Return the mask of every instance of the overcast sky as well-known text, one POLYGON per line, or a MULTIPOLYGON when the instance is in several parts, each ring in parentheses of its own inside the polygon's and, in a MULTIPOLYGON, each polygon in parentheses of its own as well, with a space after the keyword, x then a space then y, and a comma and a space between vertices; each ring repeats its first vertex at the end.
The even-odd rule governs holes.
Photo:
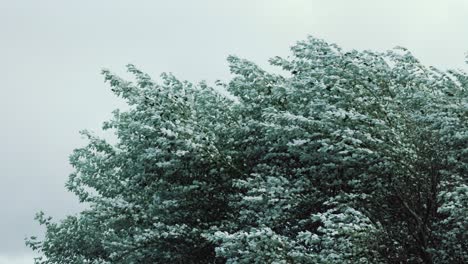
POLYGON ((0 264, 33 264, 30 250, 25 247, 23 240, 25 236, 40 234, 41 230, 33 218, 35 213, 40 210, 59 218, 79 210, 77 200, 65 190, 64 183, 72 169, 68 164, 68 156, 74 148, 85 144, 78 133, 81 129, 99 130, 102 122, 108 119, 112 110, 123 105, 110 91, 100 74, 100 69, 104 67, 123 74, 125 64, 133 63, 156 78, 162 72, 172 72, 178 77, 192 81, 228 79, 229 75, 225 59, 231 53, 266 66, 267 59, 276 55, 287 56, 291 45, 310 34, 338 44, 346 49, 370 49, 383 51, 398 45, 407 47, 425 63, 444 68, 464 68, 464 55, 468 50, 468 0, 403 0, 399 1, 351 0, 234 0, 155 0, 151 1, 95 0, 67 1, 63 0, 21 1, 0 0, 0 207, 0 264))

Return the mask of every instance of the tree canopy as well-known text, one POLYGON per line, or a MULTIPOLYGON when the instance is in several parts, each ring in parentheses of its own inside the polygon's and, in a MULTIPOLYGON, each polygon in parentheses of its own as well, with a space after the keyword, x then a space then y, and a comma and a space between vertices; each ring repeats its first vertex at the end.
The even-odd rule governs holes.
POLYGON ((32 237, 25 243, 43 256, 35 261, 42 264, 83 263, 435 263, 468 263, 468 74, 462 70, 442 70, 424 65, 407 50, 399 47, 384 52, 345 50, 319 39, 310 37, 294 44, 289 58, 273 57, 269 63, 282 69, 281 73, 269 73, 252 62, 233 56, 227 57, 233 79, 227 82, 218 81, 214 88, 204 82, 194 84, 179 80, 171 74, 163 74, 158 82, 132 65, 126 66, 135 79, 129 82, 104 69, 103 74, 113 92, 128 102, 129 110, 114 112, 112 119, 104 123, 103 129, 114 131, 118 142, 112 143, 87 131, 82 132, 90 140, 87 145, 74 151, 69 159, 74 169, 66 185, 88 208, 57 222, 39 212, 36 219, 47 229, 43 239, 32 237))

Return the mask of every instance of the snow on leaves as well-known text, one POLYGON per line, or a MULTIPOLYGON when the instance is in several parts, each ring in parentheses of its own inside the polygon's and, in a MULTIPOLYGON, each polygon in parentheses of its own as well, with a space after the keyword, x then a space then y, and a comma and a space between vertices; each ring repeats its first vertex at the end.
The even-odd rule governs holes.
POLYGON ((223 93, 205 83, 193 84, 179 80, 171 74, 163 74, 157 82, 131 64, 126 67, 135 79, 127 82, 106 69, 102 73, 114 93, 127 101, 130 107, 124 111, 115 111, 112 119, 104 123, 103 128, 114 132, 117 138, 114 144, 84 131, 89 143, 73 152, 69 159, 74 169, 66 186, 89 206, 77 215, 55 222, 39 213, 37 220, 47 228, 45 239, 31 237, 26 243, 44 256, 35 262, 40 264, 69 263, 465 263, 467 234, 468 116, 468 75, 460 70, 443 71, 423 65, 406 49, 399 47, 386 52, 343 50, 334 44, 310 37, 291 47, 292 56, 287 58, 273 57, 270 63, 283 69, 287 74, 271 74, 252 62, 233 56, 227 57, 233 77, 228 83, 217 82, 223 93))

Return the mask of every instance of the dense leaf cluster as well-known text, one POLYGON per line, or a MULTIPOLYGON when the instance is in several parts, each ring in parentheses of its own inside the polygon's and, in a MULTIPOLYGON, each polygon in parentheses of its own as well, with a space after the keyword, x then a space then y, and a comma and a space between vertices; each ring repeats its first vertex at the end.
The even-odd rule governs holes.
POLYGON ((115 111, 112 119, 104 124, 104 128, 114 131, 118 139, 115 145, 88 132, 83 132, 89 139, 89 145, 74 151, 69 160, 75 169, 65 186, 89 206, 85 211, 56 222, 39 213, 38 219, 47 229, 44 240, 30 238, 27 244, 44 255, 37 263, 298 263, 468 263, 468 75, 460 70, 443 71, 422 65, 407 49, 398 48, 385 52, 361 51, 343 51, 339 46, 311 37, 292 46, 292 56, 287 59, 276 57, 269 62, 283 70, 283 74, 271 74, 249 61, 234 57, 227 58, 234 78, 227 83, 217 82, 218 88, 202 83, 196 85, 180 81, 170 74, 163 74, 160 82, 156 82, 132 65, 127 68, 136 78, 131 83, 106 70, 102 72, 117 96, 125 99, 130 107, 128 111, 115 111), (232 96, 223 95, 219 89, 229 92, 232 96))

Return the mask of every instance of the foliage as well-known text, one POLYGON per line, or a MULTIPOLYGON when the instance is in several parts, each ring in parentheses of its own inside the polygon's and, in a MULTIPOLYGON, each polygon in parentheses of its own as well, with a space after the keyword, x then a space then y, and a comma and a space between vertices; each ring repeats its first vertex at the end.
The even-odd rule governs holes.
POLYGON ((69 160, 75 169, 66 186, 90 207, 77 215, 55 222, 40 213, 37 220, 47 228, 45 239, 27 239, 28 246, 44 255, 37 263, 461 263, 467 262, 468 106, 468 75, 460 70, 444 71, 424 66, 406 49, 398 48, 385 52, 345 50, 314 37, 293 45, 291 58, 272 58, 270 63, 283 69, 282 75, 269 73, 250 61, 231 56, 227 59, 234 78, 227 83, 217 82, 218 88, 202 83, 196 85, 178 80, 170 74, 162 74, 162 82, 156 82, 132 65, 127 68, 136 77, 133 82, 126 81, 106 70, 102 73, 117 95, 127 100, 131 108, 126 112, 115 111, 113 119, 104 124, 104 129, 113 130, 119 139, 115 145, 84 131, 89 140, 89 145, 74 151, 69 160), (219 89, 229 92, 231 96, 220 94, 219 89))

